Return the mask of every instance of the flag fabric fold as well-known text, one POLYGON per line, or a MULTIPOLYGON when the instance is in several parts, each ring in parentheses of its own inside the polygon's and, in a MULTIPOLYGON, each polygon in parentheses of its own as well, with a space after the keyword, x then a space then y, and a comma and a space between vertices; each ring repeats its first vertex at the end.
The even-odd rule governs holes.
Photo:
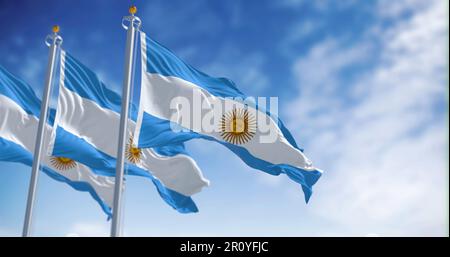
MULTIPOLYGON (((61 51, 60 83, 59 90, 58 106, 54 124, 53 143, 49 150, 52 154, 71 158, 90 167, 98 174, 109 176, 115 176, 117 144, 121 105, 121 97, 116 93, 105 86, 98 78, 96 74, 65 51, 61 51)), ((131 106, 130 120, 128 122, 129 139, 126 148, 126 174, 146 177, 152 180, 162 198, 172 207, 182 213, 198 212, 198 208, 190 197, 210 183, 205 179, 195 161, 185 153, 184 144, 168 144, 155 149, 143 149, 137 148, 132 135, 135 126, 136 108, 131 106)))
MULTIPOLYGON (((36 134, 39 121, 40 105, 40 101, 30 86, 21 80, 17 78, 0 66, 0 161, 16 162, 32 166, 36 134)), ((74 189, 87 192, 96 200, 108 217, 112 216, 111 209, 113 201, 114 182, 114 178, 95 174, 90 168, 82 164, 69 159, 58 156, 48 156, 44 154, 42 157, 42 170, 49 176, 58 181, 66 183, 74 189)), ((48 145, 52 129, 50 124, 46 123, 44 134, 44 148, 48 145)), ((51 109, 50 116, 54 115, 55 111, 51 109)), ((54 119, 51 116, 50 121, 54 119)))
POLYGON ((241 92, 231 80, 224 78, 214 78, 188 65, 168 49, 141 32, 141 51, 142 63, 140 103, 134 136, 138 147, 143 148, 183 142, 196 138, 201 138, 217 142, 225 146, 237 155, 249 166, 273 175, 285 174, 290 178, 301 185, 307 203, 312 193, 312 187, 321 176, 322 171, 314 167, 311 162, 297 145, 293 137, 278 117, 256 104, 243 101, 247 96, 241 92), (183 101, 188 102, 192 108, 200 100, 202 111, 195 110, 192 112, 194 117, 198 111, 202 117, 215 106, 234 106, 232 112, 219 114, 223 117, 213 121, 218 130, 205 131, 196 119, 182 119, 184 111, 177 107, 183 101), (257 129, 260 119, 268 121, 267 126, 274 134, 274 139, 269 143, 263 142, 264 134, 257 129), (226 131, 228 127, 234 128, 239 123, 239 116, 244 131, 226 131))

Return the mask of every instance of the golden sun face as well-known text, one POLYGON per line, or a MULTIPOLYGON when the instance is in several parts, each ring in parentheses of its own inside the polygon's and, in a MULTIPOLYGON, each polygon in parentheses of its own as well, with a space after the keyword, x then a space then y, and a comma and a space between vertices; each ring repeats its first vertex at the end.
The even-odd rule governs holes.
POLYGON ((246 109, 234 109, 226 113, 222 116, 220 124, 221 135, 224 140, 230 143, 235 144, 243 144, 249 141, 254 135, 256 131, 256 121, 254 116, 246 109))
POLYGON ((132 137, 130 138, 126 148, 126 156, 127 160, 134 164, 139 163, 141 159, 142 155, 142 151, 141 149, 134 146, 132 137))
POLYGON ((59 170, 68 170, 76 167, 77 165, 77 163, 73 160, 69 158, 64 157, 60 157, 52 156, 51 158, 50 156, 50 161, 53 167, 54 167, 59 170))

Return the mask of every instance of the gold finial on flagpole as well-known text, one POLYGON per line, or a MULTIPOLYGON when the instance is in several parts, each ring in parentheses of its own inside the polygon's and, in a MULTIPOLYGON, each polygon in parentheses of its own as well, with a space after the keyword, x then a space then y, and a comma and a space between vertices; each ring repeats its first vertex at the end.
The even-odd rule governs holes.
POLYGON ((134 5, 132 5, 129 9, 129 13, 132 15, 134 15, 137 11, 137 7, 134 5))
POLYGON ((52 28, 53 33, 58 33, 60 31, 60 27, 58 25, 54 25, 52 28))

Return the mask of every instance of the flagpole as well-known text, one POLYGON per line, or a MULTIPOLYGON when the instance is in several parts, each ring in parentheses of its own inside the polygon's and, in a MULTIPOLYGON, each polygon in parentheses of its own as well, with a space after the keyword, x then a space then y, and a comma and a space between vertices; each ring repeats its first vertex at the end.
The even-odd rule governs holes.
POLYGON ((58 34, 59 30, 59 26, 56 25, 52 27, 53 34, 46 36, 46 43, 50 48, 48 59, 48 63, 43 96, 41 107, 35 146, 31 177, 29 187, 27 203, 22 236, 26 237, 30 236, 31 232, 32 218, 39 172, 42 149, 42 144, 47 118, 49 99, 51 91, 56 55, 58 49, 62 43, 62 38, 58 34))
POLYGON ((129 108, 130 92, 133 75, 132 73, 134 60, 136 33, 139 29, 141 22, 139 18, 134 15, 137 11, 137 7, 133 6, 128 9, 131 16, 124 17, 122 21, 122 25, 127 31, 127 36, 125 56, 125 61, 124 76, 122 96, 122 102, 120 120, 119 134, 117 158, 114 195, 113 214, 111 228, 111 236, 116 237, 121 236, 122 230, 121 226, 122 202, 122 195, 124 171, 125 148, 127 139, 127 125, 129 108), (129 21, 128 25, 124 24, 125 21, 129 21))

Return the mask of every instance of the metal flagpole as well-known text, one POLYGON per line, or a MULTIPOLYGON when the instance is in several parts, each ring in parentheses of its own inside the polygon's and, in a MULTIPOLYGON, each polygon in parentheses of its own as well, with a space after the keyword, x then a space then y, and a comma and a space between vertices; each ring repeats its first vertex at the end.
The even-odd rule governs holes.
POLYGON ((125 56, 125 64, 122 97, 122 101, 120 121, 118 146, 116 170, 115 183, 113 213, 111 228, 111 236, 116 237, 121 236, 121 219, 122 189, 124 173, 124 167, 125 149, 127 138, 127 126, 131 85, 133 76, 132 71, 133 71, 134 55, 135 49, 134 49, 136 37, 136 33, 139 29, 141 22, 139 18, 134 15, 137 11, 137 7, 133 6, 128 9, 131 16, 124 17, 122 21, 122 25, 127 31, 127 36, 125 56), (128 25, 123 22, 129 22, 128 25))
POLYGON ((46 123, 48 110, 49 99, 52 85, 56 54, 63 40, 58 34, 59 30, 59 26, 53 26, 52 30, 53 34, 46 36, 46 43, 50 48, 48 60, 47 72, 45 82, 43 97, 41 105, 39 122, 34 152, 34 156, 32 168, 32 172, 29 187, 27 203, 24 223, 22 236, 26 237, 30 235, 34 202, 35 202, 36 189, 40 167, 40 163, 42 148, 42 143, 45 130, 44 127, 46 123))

